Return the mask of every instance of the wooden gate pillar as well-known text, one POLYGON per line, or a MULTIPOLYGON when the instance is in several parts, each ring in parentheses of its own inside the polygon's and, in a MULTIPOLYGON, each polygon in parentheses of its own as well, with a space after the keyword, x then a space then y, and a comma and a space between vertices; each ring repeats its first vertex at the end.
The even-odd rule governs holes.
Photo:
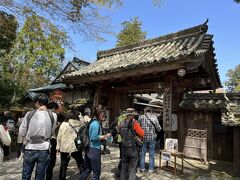
POLYGON ((172 121, 172 81, 173 83, 172 78, 169 78, 169 81, 166 81, 164 89, 163 102, 163 129, 165 132, 165 138, 171 138, 172 121))
POLYGON ((96 92, 95 92, 93 105, 96 106, 100 103, 101 96, 102 88, 101 86, 97 86, 96 88, 96 92))
POLYGON ((239 141, 240 133, 240 127, 235 127, 237 126, 233 127, 233 132, 234 130, 233 135, 233 176, 235 176, 240 177, 240 139, 239 141))
POLYGON ((183 111, 181 112, 179 112, 178 115, 178 143, 179 151, 182 152, 183 152, 185 140, 185 118, 184 120, 185 116, 185 112, 183 111))

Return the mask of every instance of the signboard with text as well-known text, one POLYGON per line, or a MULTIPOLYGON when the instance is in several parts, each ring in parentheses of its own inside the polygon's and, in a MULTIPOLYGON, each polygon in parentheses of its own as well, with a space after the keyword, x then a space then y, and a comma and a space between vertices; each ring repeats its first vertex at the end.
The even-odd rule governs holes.
POLYGON ((64 102, 64 93, 62 91, 57 89, 58 90, 54 90, 54 91, 50 93, 50 97, 51 101, 53 101, 57 103, 59 107, 58 111, 62 111, 62 109, 64 102))
POLYGON ((167 88, 166 87, 165 92, 163 96, 163 130, 166 131, 172 131, 172 92, 171 88, 167 88))

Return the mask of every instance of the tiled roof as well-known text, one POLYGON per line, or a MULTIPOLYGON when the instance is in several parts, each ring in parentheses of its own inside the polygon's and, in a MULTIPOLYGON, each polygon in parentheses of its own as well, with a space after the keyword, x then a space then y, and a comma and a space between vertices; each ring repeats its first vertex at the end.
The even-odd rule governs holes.
MULTIPOLYGON (((209 93, 195 93, 191 94, 185 94, 182 101, 179 106, 183 109, 188 110, 201 110, 212 111, 224 109, 226 108, 226 104, 228 103, 223 93, 215 93, 217 94, 209 93)), ((240 93, 227 93, 226 95, 229 100, 229 102, 235 103, 240 106, 240 93)))
POLYGON ((74 66, 76 70, 78 70, 90 64, 91 63, 82 60, 75 57, 74 57, 72 61, 70 63, 74 66))
POLYGON ((59 74, 52 82, 51 84, 53 84, 61 82, 61 77, 64 76, 62 75, 73 71, 77 71, 84 67, 89 65, 91 63, 82 60, 76 57, 74 57, 73 60, 68 62, 67 64, 59 74))
POLYGON ((196 111, 203 111, 208 112, 210 111, 217 112, 221 113, 221 122, 223 125, 230 126, 240 126, 240 93, 227 93, 225 97, 223 93, 218 93, 214 94, 210 93, 203 94, 205 93, 200 93, 196 94, 194 93, 192 94, 185 94, 185 95, 182 101, 179 105, 182 109, 189 111, 189 110, 196 111))
MULTIPOLYGON (((206 34, 208 27, 205 23, 201 25, 197 26, 174 33, 163 36, 153 39, 147 40, 143 42, 132 45, 122 47, 98 52, 97 55, 97 61, 85 67, 78 71, 70 73, 65 75, 64 79, 82 79, 95 76, 104 75, 108 76, 112 73, 127 71, 134 69, 145 67, 151 67, 158 64, 169 63, 169 62, 178 61, 182 60, 185 57, 196 57, 205 55, 206 52, 212 49, 213 40, 212 42, 213 35, 206 34)), ((216 76, 220 82, 216 63, 214 67, 216 76)), ((213 55, 214 60, 214 52, 213 55)))
POLYGON ((53 84, 44 86, 34 89, 30 89, 29 92, 36 92, 34 93, 41 92, 47 92, 52 91, 58 89, 66 89, 66 84, 60 83, 56 83, 58 84, 53 84))

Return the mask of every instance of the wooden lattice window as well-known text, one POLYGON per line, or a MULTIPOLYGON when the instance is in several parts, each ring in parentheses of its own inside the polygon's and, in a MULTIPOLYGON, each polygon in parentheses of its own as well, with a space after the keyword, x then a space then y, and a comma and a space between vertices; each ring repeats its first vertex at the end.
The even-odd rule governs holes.
POLYGON ((185 139, 184 148, 184 152, 183 152, 186 157, 195 158, 203 160, 206 162, 207 158, 207 130, 191 129, 186 129, 185 132, 185 139))

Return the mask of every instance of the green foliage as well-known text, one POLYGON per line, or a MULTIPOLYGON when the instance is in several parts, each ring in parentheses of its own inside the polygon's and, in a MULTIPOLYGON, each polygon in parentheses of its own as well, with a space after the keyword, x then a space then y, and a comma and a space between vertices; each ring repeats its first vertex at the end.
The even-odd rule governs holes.
POLYGON ((240 0, 234 0, 235 3, 240 3, 240 0))
POLYGON ((0 63, 1 65, 1 75, 3 82, 10 82, 15 85, 5 85, 13 90, 9 91, 9 95, 14 99, 8 100, 14 104, 26 91, 28 89, 42 86, 47 84, 57 76, 60 72, 65 51, 63 47, 67 37, 65 33, 58 30, 56 26, 48 22, 44 19, 35 15, 28 17, 25 22, 22 28, 19 32, 16 39, 14 45, 8 54, 6 54, 0 63))
POLYGON ((8 106, 12 103, 15 96, 15 89, 17 89, 15 83, 9 79, 10 74, 12 71, 12 66, 8 64, 8 60, 5 64, 5 60, 3 57, 9 52, 13 45, 17 35, 17 28, 18 24, 15 17, 12 15, 2 11, 0 11, 0 106, 4 106, 4 107, 8 106), (9 72, 10 73, 5 73, 8 68, 9 72))
POLYGON ((0 11, 0 57, 2 57, 5 53, 9 52, 10 49, 13 45, 14 40, 16 39, 17 29, 18 24, 17 23, 16 18, 12 15, 2 11, 0 11))
POLYGON ((226 75, 229 78, 228 81, 225 82, 226 87, 227 85, 227 90, 230 92, 240 92, 240 64, 238 65, 233 69, 228 70, 228 71, 226 75))
POLYGON ((34 15, 40 16, 46 20, 56 25, 59 29, 63 27, 65 31, 69 31, 77 33, 86 39, 96 40, 101 39, 102 33, 108 33, 110 29, 107 25, 106 17, 102 16, 99 10, 104 7, 111 8, 121 5, 121 0, 60 0, 5 0, 0 2, 0 10, 4 10, 9 9, 13 13, 21 20, 24 19, 25 21, 27 17, 34 15), (62 26, 64 23, 64 27, 62 26))
POLYGON ((54 78, 59 74, 65 50, 62 46, 65 41, 66 37, 65 33, 60 31, 53 25, 48 23, 43 19, 37 16, 32 16, 28 17, 26 21, 17 38, 16 45, 11 53, 12 57, 18 62, 18 69, 20 74, 26 76, 25 79, 30 79, 31 87, 41 86, 47 83, 54 78))
MULTIPOLYGON (((101 14, 101 9, 104 8, 112 9, 121 6, 124 2, 121 0, 0 0, 0 10, 4 10, 8 9, 14 14, 21 20, 32 15, 40 16, 52 23, 56 25, 59 29, 64 28, 64 31, 68 32, 70 31, 79 34, 82 38, 90 40, 103 40, 103 33, 112 33, 109 24, 109 19, 101 14), (61 26, 64 24, 64 27, 61 26)), ((152 0, 152 2, 155 6, 159 6, 161 4, 161 0, 152 0)))
POLYGON ((16 96, 16 94, 18 94, 21 89, 18 89, 16 84, 12 81, 5 79, 0 79, 0 106, 3 107, 10 107, 13 103, 14 100, 16 96))
POLYGON ((138 17, 133 17, 135 18, 130 20, 132 21, 126 21, 122 23, 123 28, 117 36, 117 42, 116 47, 120 47, 133 44, 136 43, 144 41, 146 38, 146 32, 142 31, 141 28, 142 23, 139 21, 138 17))
POLYGON ((240 80, 239 80, 237 85, 235 89, 237 91, 235 92, 240 92, 240 80))

